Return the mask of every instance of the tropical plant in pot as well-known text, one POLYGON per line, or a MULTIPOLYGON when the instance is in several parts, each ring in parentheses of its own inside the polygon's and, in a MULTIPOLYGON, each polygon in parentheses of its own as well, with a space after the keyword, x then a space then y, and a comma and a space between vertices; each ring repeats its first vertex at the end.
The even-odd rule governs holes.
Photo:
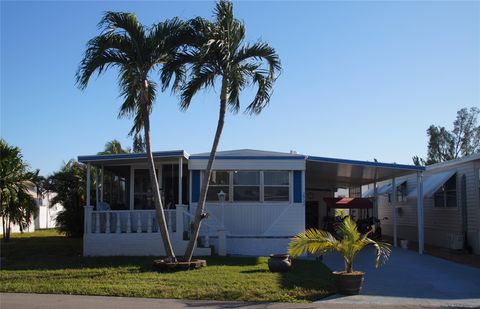
POLYGON ((348 216, 338 228, 338 239, 326 231, 314 229, 309 229, 304 232, 297 234, 291 241, 289 245, 289 253, 293 256, 299 256, 308 252, 312 254, 324 254, 330 252, 337 252, 341 254, 345 262, 345 271, 333 272, 336 281, 339 294, 352 295, 359 293, 364 279, 364 272, 353 270, 353 263, 356 256, 362 249, 368 246, 373 246, 376 250, 375 266, 378 267, 386 262, 391 252, 390 245, 382 242, 378 242, 368 238, 368 234, 362 235, 358 230, 355 221, 348 216))

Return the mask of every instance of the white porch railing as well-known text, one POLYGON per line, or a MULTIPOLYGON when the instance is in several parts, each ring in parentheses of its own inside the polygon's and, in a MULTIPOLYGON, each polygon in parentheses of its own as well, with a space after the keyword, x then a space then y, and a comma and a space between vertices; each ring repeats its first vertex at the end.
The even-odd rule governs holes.
MULTIPOLYGON (((118 233, 159 233, 159 227, 157 222, 155 210, 95 210, 90 206, 85 206, 85 233, 99 234, 118 233)), ((168 229, 170 233, 183 233, 184 228, 183 219, 183 213, 186 206, 182 205, 177 205, 177 209, 172 209, 164 210, 168 229)))

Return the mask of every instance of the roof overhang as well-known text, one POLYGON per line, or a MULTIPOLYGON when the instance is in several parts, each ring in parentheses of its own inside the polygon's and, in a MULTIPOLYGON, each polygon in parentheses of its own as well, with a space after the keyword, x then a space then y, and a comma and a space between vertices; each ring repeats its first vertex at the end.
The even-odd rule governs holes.
MULTIPOLYGON (((82 163, 90 163, 94 165, 117 165, 128 164, 138 162, 146 161, 147 157, 147 153, 129 153, 125 154, 101 155, 90 155, 78 156, 78 161, 82 163)), ((179 158, 183 158, 188 159, 189 155, 183 150, 175 150, 173 151, 167 151, 153 152, 153 156, 154 160, 166 160, 179 158)))
POLYGON ((424 172, 426 167, 420 166, 386 163, 331 158, 308 156, 306 163, 306 182, 308 187, 309 183, 314 183, 318 186, 339 188, 344 188, 360 186, 372 183, 400 177, 417 172, 424 172))

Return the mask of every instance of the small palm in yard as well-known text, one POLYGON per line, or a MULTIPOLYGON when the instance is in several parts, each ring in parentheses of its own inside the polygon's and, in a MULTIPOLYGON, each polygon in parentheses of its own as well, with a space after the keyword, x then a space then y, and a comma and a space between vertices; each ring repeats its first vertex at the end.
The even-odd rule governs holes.
POLYGON ((356 294, 360 291, 364 273, 353 270, 353 265, 356 255, 364 248, 371 245, 376 249, 376 257, 375 262, 377 267, 385 263, 391 252, 390 245, 382 242, 377 242, 368 238, 368 234, 362 235, 358 230, 355 221, 348 216, 339 228, 340 239, 335 238, 333 235, 326 231, 314 229, 310 229, 296 235, 289 244, 289 253, 293 256, 299 256, 308 252, 312 254, 324 254, 330 252, 338 252, 343 256, 345 263, 345 271, 341 272, 333 272, 336 275, 339 292, 343 294, 356 294))

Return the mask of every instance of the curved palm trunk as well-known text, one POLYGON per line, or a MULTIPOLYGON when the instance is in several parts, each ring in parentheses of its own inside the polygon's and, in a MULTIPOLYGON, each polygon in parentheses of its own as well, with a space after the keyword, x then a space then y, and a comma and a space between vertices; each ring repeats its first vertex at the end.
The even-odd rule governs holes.
POLYGON ((211 175, 214 161, 221 134, 223 130, 225 114, 226 112, 226 100, 227 92, 226 81, 224 78, 222 81, 222 86, 220 104, 220 109, 218 122, 214 139, 212 147, 202 183, 201 191, 199 201, 197 206, 193 229, 192 234, 185 252, 184 259, 190 261, 192 257, 194 249, 195 248, 201 224, 201 220, 205 218, 204 214, 204 210, 205 206, 206 196, 211 175))
POLYGON ((171 243, 164 212, 159 188, 157 178, 151 145, 150 130, 149 115, 145 113, 144 118, 144 131, 148 164, 151 181, 154 200, 156 212, 156 216, 163 242, 166 254, 166 256, 176 262, 175 254, 171 243))

